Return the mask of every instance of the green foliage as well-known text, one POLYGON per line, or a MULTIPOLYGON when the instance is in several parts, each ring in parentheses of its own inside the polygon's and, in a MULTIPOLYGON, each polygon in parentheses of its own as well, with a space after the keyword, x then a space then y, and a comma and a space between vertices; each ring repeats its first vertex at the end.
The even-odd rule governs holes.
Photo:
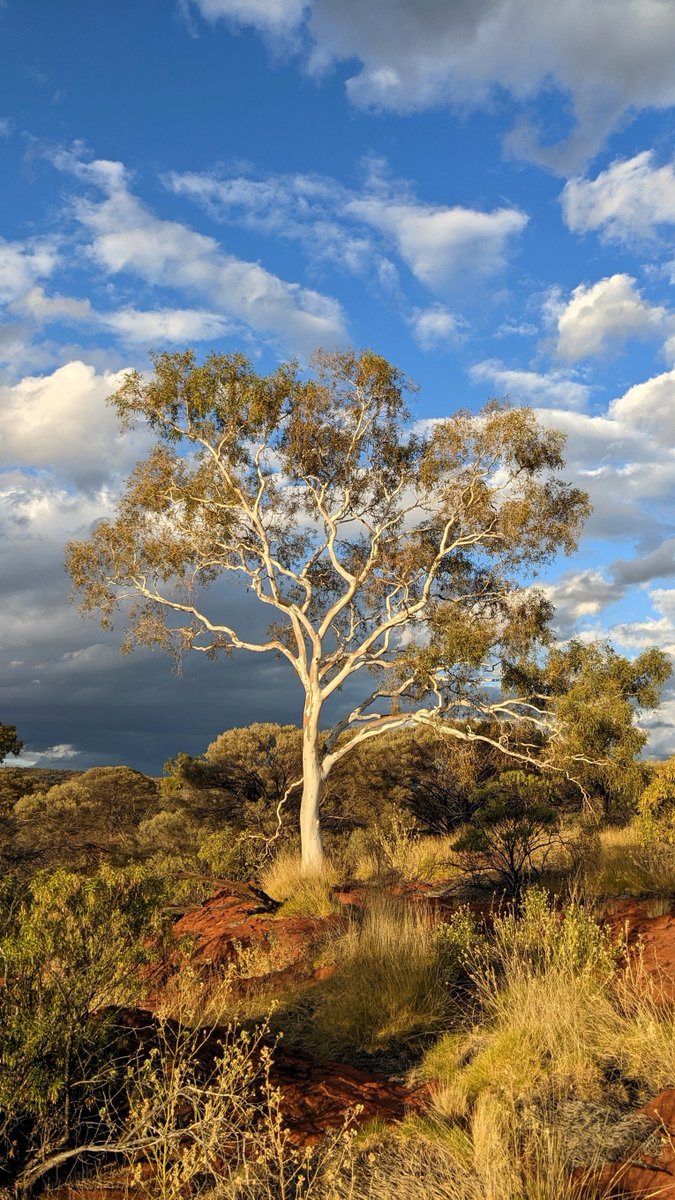
POLYGON ((11 1160, 15 1135, 20 1131, 25 1154, 39 1157, 55 1146, 67 1145, 79 1126, 98 1126, 107 1100, 118 1083, 116 1008, 139 998, 139 972, 157 953, 156 943, 163 929, 161 884, 138 871, 124 872, 103 866, 95 875, 84 877, 63 871, 40 875, 28 887, 6 882, 1 899, 0 957, 5 982, 0 991, 0 1139, 11 1160))
POLYGON ((590 971, 605 979, 617 966, 620 950, 613 941, 609 930, 603 926, 581 905, 570 900, 561 912, 554 908, 546 892, 540 888, 531 888, 525 894, 518 913, 513 909, 495 917, 487 955, 490 971, 495 971, 500 980, 507 980, 525 970, 531 974, 540 974, 555 969, 576 974, 590 971))
POLYGON ((552 850, 560 845, 560 813, 556 810, 553 786, 547 779, 520 771, 506 771, 485 785, 474 794, 474 811, 471 822, 454 843, 454 849, 463 865, 477 882, 487 876, 491 885, 513 897, 519 896, 526 882, 536 877, 546 865, 552 850))
POLYGON ((95 767, 43 792, 38 791, 19 800, 14 807, 15 843, 18 848, 31 853, 44 865, 77 868, 91 867, 102 861, 125 862, 131 855, 136 828, 157 806, 157 785, 153 780, 125 766, 95 767))
POLYGON ((200 861, 211 874, 217 878, 239 880, 247 880, 258 875, 265 860, 265 843, 255 836, 232 827, 208 833, 200 840, 198 853, 200 861))
POLYGON ((0 723, 0 764, 9 755, 19 755, 23 747, 23 742, 17 735, 16 727, 0 723))
MULTIPOLYGON (((474 810, 473 794, 477 788, 512 762, 498 747, 478 740, 466 741, 445 736, 434 728, 414 727, 396 730, 363 746, 356 746, 351 753, 339 762, 329 778, 325 806, 329 812, 338 815, 342 825, 371 826, 376 822, 386 829, 396 812, 406 811, 409 824, 421 832, 439 834, 452 832, 470 820, 474 810)), ((474 733, 491 735, 497 743, 504 730, 486 723, 476 723, 474 733)))
POLYGON ((33 768, 4 765, 0 775, 0 808, 5 810, 11 807, 23 796, 46 791, 55 786, 77 777, 81 773, 76 771, 47 768, 33 768))
MULTIPOLYGON (((483 1097, 500 1096, 518 1104, 542 1101, 551 1087, 554 1095, 598 1094, 605 1058, 623 1020, 629 1025, 628 1013, 622 1013, 623 1002, 617 995, 614 1008, 612 992, 621 955, 610 934, 580 906, 572 903, 562 911, 555 911, 543 889, 530 889, 525 895, 520 909, 494 916, 492 927, 472 942, 468 941, 461 960, 474 988, 473 1028, 447 1034, 427 1054, 421 1074, 440 1080, 448 1090, 444 1099, 446 1109, 462 1116, 483 1097)), ((621 1053, 617 1045, 611 1052, 621 1053)))
POLYGON ((661 841, 672 845, 675 844, 675 756, 651 768, 651 778, 640 797, 638 805, 640 820, 640 832, 644 841, 661 841))
POLYGON ((662 688, 673 670, 668 657, 659 649, 653 647, 632 660, 620 655, 607 643, 582 643, 574 640, 566 645, 549 649, 545 667, 531 684, 555 698, 554 706, 560 733, 552 746, 554 765, 564 765, 585 790, 588 805, 599 808, 601 815, 615 818, 631 814, 644 783, 644 767, 637 761, 648 737, 636 722, 642 712, 659 706, 662 688))
POLYGON ((225 826, 234 833, 249 832, 262 840, 278 832, 277 807, 285 796, 284 814, 297 814, 302 773, 302 732, 297 726, 282 726, 271 723, 255 723, 250 726, 227 730, 211 743, 203 756, 194 757, 181 753, 166 763, 162 789, 165 804, 181 809, 200 824, 203 832, 220 830, 225 826))

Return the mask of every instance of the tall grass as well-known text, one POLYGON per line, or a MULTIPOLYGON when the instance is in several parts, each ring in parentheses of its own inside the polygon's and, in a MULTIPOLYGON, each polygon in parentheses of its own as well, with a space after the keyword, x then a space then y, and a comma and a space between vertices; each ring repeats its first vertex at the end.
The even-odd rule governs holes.
POLYGON ((391 879, 428 882, 439 879, 448 879, 458 874, 458 867, 454 864, 453 837, 419 836, 400 818, 392 817, 386 826, 376 825, 366 831, 359 830, 352 843, 353 859, 352 865, 354 874, 359 878, 372 880, 391 879))
POLYGON ((487 1096, 478 1104, 470 1121, 463 1127, 444 1127, 415 1119, 369 1138, 359 1137, 343 1160, 342 1169, 326 1186, 325 1176, 316 1179, 316 1198, 322 1200, 413 1200, 581 1200, 581 1196, 602 1200, 602 1192, 582 1191, 582 1183, 592 1179, 592 1166, 575 1178, 569 1169, 564 1143, 555 1126, 505 1107, 487 1096))
POLYGON ((486 1097, 492 1096, 508 1107, 545 1106, 556 1109, 569 1098, 622 1109, 633 1107, 665 1087, 675 1084, 675 1005, 662 994, 637 963, 622 967, 608 934, 580 907, 572 904, 562 915, 549 910, 541 893, 530 893, 521 919, 511 914, 496 918, 489 945, 481 947, 470 968, 480 1003, 480 1017, 471 1030, 444 1036, 426 1056, 421 1074, 440 1081, 434 1104, 444 1119, 466 1119, 486 1097))
POLYGON ((447 948, 442 943, 424 906, 407 903, 386 893, 374 893, 368 900, 362 913, 352 919, 348 929, 331 948, 337 966, 332 977, 323 984, 315 999, 311 1036, 314 1043, 335 1055, 357 1049, 371 1052, 395 1045, 406 1047, 411 1043, 447 1028, 452 1012, 447 948))
POLYGON ((589 863, 583 878, 584 890, 589 897, 603 898, 615 896, 672 896, 675 891, 675 846, 644 840, 644 832, 636 822, 623 828, 612 828, 600 831, 598 848, 593 862, 589 863))

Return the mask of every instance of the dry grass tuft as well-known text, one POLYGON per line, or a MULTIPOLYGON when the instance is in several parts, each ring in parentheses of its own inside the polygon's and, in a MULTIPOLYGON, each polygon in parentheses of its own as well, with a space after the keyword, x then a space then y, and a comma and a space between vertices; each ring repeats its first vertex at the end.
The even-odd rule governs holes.
POLYGON ((590 897, 602 898, 622 895, 633 896, 672 896, 675 891, 675 846, 654 842, 645 842, 641 837, 641 829, 635 823, 623 828, 613 828, 600 831, 597 857, 585 872, 584 887, 586 894, 590 897))
POLYGON ((337 964, 335 972, 317 993, 311 1038, 328 1054, 337 1055, 357 1049, 371 1052, 395 1045, 402 1046, 447 1028, 451 1010, 445 957, 436 932, 425 909, 383 893, 374 893, 359 916, 353 918, 347 931, 333 944, 332 955, 337 964))
POLYGON ((264 891, 274 899, 281 902, 280 916, 327 916, 338 911, 340 907, 333 894, 333 887, 339 880, 335 869, 327 860, 321 872, 303 873, 298 855, 290 852, 282 852, 260 872, 260 884, 264 891))

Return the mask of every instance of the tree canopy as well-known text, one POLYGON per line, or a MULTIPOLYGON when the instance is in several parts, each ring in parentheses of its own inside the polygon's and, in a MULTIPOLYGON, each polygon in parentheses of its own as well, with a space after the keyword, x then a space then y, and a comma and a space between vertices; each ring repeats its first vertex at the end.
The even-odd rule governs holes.
POLYGON ((562 480, 564 436, 539 424, 533 411, 490 402, 478 415, 460 411, 445 419, 414 424, 407 408, 408 383, 397 369, 373 352, 317 353, 310 374, 291 362, 260 376, 242 354, 212 355, 201 364, 190 351, 155 356, 151 378, 132 372, 111 399, 125 428, 141 421, 155 437, 155 445, 129 478, 114 518, 97 523, 88 539, 68 545, 67 563, 85 613, 97 612, 107 626, 121 601, 127 622, 126 648, 141 643, 214 656, 236 650, 274 654, 288 661, 304 689, 301 826, 304 864, 309 867, 321 861, 319 813, 322 788, 332 768, 351 749, 386 731, 412 724, 428 725, 456 738, 495 740, 505 754, 528 755, 538 744, 533 729, 549 733, 556 724, 554 693, 523 684, 537 652, 549 642, 550 603, 531 584, 531 573, 561 551, 572 551, 589 506, 586 494, 562 480), (266 635, 257 638, 231 622, 227 590, 208 588, 224 575, 240 581, 271 618, 266 635), (363 678, 362 698, 347 709, 328 734, 320 734, 325 703, 359 675, 363 678), (500 722, 496 740, 481 731, 485 720, 500 722))
POLYGON ((16 727, 11 725, 0 724, 0 762, 1 764, 8 755, 19 755, 23 747, 23 741, 18 737, 16 727))

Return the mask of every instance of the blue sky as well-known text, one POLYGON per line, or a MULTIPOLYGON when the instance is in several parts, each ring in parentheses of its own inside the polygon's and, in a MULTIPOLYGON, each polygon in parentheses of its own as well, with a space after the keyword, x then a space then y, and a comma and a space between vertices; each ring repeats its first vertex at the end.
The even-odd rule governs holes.
MULTIPOLYGON (((276 663, 188 664, 180 679, 161 656, 119 657, 119 641, 69 608, 62 545, 111 509, 122 481, 145 446, 142 435, 120 439, 105 399, 129 366, 144 368, 151 348, 244 349, 263 371, 291 354, 305 360, 315 345, 372 345, 420 384, 416 415, 433 418, 497 395, 535 406, 544 420, 568 433, 567 475, 589 490, 595 507, 577 554, 546 572, 561 635, 609 636, 628 654, 654 643, 675 653, 675 514, 673 508, 675 417, 675 70, 675 6, 667 0, 244 0, 119 0, 115 5, 8 0, 0 8, 3 73, 0 83, 0 589, 0 719, 17 723, 34 761, 75 767, 122 760, 152 771, 179 749, 198 752, 223 728, 257 719, 298 720, 300 696, 276 663)), ((673 753, 674 692, 652 723, 651 751, 673 753)))

